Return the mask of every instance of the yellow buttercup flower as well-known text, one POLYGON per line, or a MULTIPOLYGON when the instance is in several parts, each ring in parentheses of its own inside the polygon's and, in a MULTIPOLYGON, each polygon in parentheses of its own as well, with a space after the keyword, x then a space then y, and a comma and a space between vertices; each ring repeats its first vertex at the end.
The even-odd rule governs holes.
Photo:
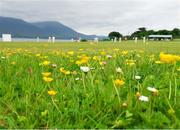
POLYGON ((68 51, 67 54, 72 55, 74 55, 74 51, 68 51))
POLYGON ((122 80, 118 79, 117 78, 114 82, 116 86, 121 86, 125 84, 126 83, 122 80))
POLYGON ((93 60, 98 61, 99 61, 101 57, 95 56, 94 55, 93 60))
POLYGON ((81 63, 83 64, 87 64, 90 58, 91 57, 86 56, 82 56, 84 57, 81 57, 81 63))
POLYGON ((55 96, 57 93, 57 91, 51 90, 47 92, 49 93, 48 94, 51 96, 55 96))
POLYGON ((127 55, 128 53, 128 51, 122 51, 122 55, 127 55))
POLYGON ((65 68, 60 68, 60 72, 61 72, 66 75, 69 75, 71 72, 64 69, 65 68))
POLYGON ((176 55, 168 54, 160 53, 160 61, 164 63, 175 63, 176 61, 180 61, 180 56, 176 55))
POLYGON ((137 60, 126 60, 125 63, 130 66, 131 66, 135 65, 136 61, 137 60))
POLYGON ((84 55, 82 56, 78 56, 78 58, 81 58, 75 62, 77 65, 87 64, 89 61, 90 57, 84 55))
POLYGON ((51 72, 46 72, 42 73, 43 77, 49 77, 51 74, 51 72))
POLYGON ((142 95, 141 94, 140 92, 136 92, 135 96, 138 98, 142 95))
POLYGON ((53 80, 53 78, 47 77, 43 77, 43 80, 46 82, 52 82, 53 80))
POLYGON ((50 64, 52 62, 48 61, 44 61, 41 63, 39 64, 42 65, 46 66, 50 64))
POLYGON ((80 60, 78 60, 74 63, 77 64, 78 66, 82 64, 80 60))
POLYGON ((106 53, 107 52, 103 51, 102 50, 101 55, 106 55, 106 53))

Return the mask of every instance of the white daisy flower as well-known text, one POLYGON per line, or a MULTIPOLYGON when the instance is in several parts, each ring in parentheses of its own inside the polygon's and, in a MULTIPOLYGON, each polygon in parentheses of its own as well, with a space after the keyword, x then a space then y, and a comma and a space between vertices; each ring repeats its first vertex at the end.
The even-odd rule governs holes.
POLYGON ((51 64, 52 68, 57 68, 57 65, 55 64, 51 64))
POLYGON ((105 56, 109 59, 111 59, 113 57, 110 55, 105 56))
POLYGON ((136 81, 137 80, 140 80, 141 78, 141 76, 135 76, 136 81))
POLYGON ((122 69, 119 67, 117 69, 116 67, 116 72, 119 73, 123 73, 122 69))
POLYGON ((78 77, 74 79, 77 81, 81 79, 78 77))
POLYGON ((156 88, 152 87, 147 87, 147 90, 154 93, 158 92, 158 90, 156 88))
POLYGON ((149 98, 147 97, 142 95, 142 96, 139 97, 140 102, 141 101, 148 102, 149 100, 149 98))
POLYGON ((86 73, 90 71, 90 68, 85 66, 81 66, 80 69, 81 71, 86 72, 86 73))

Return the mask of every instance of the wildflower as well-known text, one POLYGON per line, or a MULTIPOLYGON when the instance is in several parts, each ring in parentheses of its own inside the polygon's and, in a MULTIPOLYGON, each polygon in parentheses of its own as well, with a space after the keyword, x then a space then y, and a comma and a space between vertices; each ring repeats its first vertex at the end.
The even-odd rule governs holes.
POLYGON ((122 51, 122 55, 127 55, 128 53, 128 51, 122 51))
POLYGON ((99 56, 95 56, 94 55, 93 60, 98 61, 102 58, 99 56))
POLYGON ((77 81, 81 79, 78 77, 74 79, 77 81))
POLYGON ((145 96, 143 96, 143 95, 138 98, 140 101, 148 102, 149 100, 149 98, 145 96))
POLYGON ((79 60, 78 60, 74 63, 78 65, 78 66, 82 64, 83 63, 79 60))
POLYGON ((136 95, 135 95, 138 99, 141 95, 141 93, 140 92, 136 92, 136 95))
POLYGON ((71 72, 64 69, 65 68, 60 68, 60 72, 61 72, 66 75, 69 75, 71 72))
POLYGON ((86 73, 90 71, 90 68, 85 66, 81 66, 80 69, 81 71, 86 72, 86 73))
POLYGON ((83 64, 87 64, 90 58, 91 57, 84 56, 82 57, 81 58, 81 63, 83 64))
POLYGON ((116 69, 117 74, 118 73, 122 73, 123 75, 123 72, 121 68, 119 67, 117 68, 116 69))
POLYGON ((140 80, 141 78, 141 76, 135 76, 136 81, 137 80, 140 80))
POLYGON ((50 61, 43 61, 43 62, 39 64, 45 66, 46 66, 50 64, 50 61))
POLYGON ((103 61, 98 64, 102 65, 106 65, 108 63, 105 61, 103 61))
POLYGON ((53 78, 47 77, 43 77, 43 80, 46 82, 52 82, 53 80, 53 78))
POLYGON ((111 59, 113 57, 110 55, 106 55, 107 60, 108 59, 111 59))
POLYGON ((168 54, 160 53, 160 61, 161 61, 165 63, 175 63, 175 62, 180 60, 180 56, 176 55, 168 54))
POLYGON ((43 77, 49 77, 51 74, 51 72, 46 72, 42 73, 43 77))
POLYGON ((55 64, 51 64, 52 69, 53 68, 57 68, 57 65, 55 64))
POLYGON ((147 87, 147 90, 153 93, 154 96, 157 96, 159 92, 156 88, 151 87, 147 87))
POLYGON ((51 90, 47 92, 49 93, 48 94, 51 96, 55 96, 57 93, 57 91, 51 90))
POLYGON ((74 52, 72 51, 68 51, 67 54, 72 55, 74 55, 74 52))
POLYGON ((103 51, 102 50, 101 55, 106 55, 106 53, 107 52, 103 51))
POLYGON ((114 82, 116 86, 121 86, 125 84, 126 83, 122 80, 118 79, 117 78, 114 82))
POLYGON ((134 60, 126 60, 125 63, 130 66, 136 65, 135 64, 136 61, 134 60))
POLYGON ((127 107, 128 105, 125 101, 122 105, 122 107, 127 107))
POLYGON ((87 64, 90 58, 91 57, 83 56, 79 56, 80 59, 75 62, 77 65, 86 64, 87 64))

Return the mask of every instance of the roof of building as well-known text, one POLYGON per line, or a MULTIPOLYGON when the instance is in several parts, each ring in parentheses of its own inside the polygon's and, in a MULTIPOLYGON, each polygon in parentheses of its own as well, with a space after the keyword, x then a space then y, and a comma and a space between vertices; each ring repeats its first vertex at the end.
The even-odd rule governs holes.
POLYGON ((172 38, 172 35, 149 35, 149 37, 156 38, 172 38))

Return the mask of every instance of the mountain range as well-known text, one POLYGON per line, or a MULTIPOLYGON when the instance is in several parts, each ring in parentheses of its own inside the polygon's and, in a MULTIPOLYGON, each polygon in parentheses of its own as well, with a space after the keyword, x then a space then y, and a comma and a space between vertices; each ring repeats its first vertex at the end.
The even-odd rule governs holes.
POLYGON ((34 38, 38 37, 43 38, 47 38, 50 36, 54 36, 59 39, 73 39, 71 38, 77 39, 80 37, 83 39, 93 39, 96 37, 102 39, 106 37, 104 36, 88 35, 80 33, 65 25, 59 22, 53 21, 36 22, 32 23, 27 22, 21 19, 6 17, 4 17, 0 16, 0 36, 7 33, 12 35, 12 37, 21 38, 34 38))

